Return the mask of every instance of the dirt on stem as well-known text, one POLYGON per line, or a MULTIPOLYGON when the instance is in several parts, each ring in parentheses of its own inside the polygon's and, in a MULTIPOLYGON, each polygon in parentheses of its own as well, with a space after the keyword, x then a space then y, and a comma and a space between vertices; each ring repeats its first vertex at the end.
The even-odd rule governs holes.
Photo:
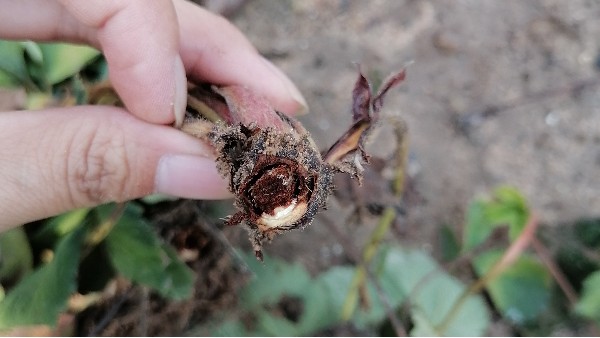
POLYGON ((352 93, 352 123, 349 129, 322 155, 309 133, 298 121, 273 109, 266 100, 242 86, 230 86, 222 87, 203 85, 190 89, 186 114, 181 130, 214 145, 218 171, 229 181, 229 190, 235 195, 235 205, 239 211, 227 218, 226 225, 244 223, 247 227, 256 257, 262 261, 262 245, 265 240, 271 241, 276 235, 295 229, 303 229, 311 223, 318 211, 325 208, 326 202, 333 190, 333 177, 336 172, 344 172, 361 181, 364 163, 368 163, 370 157, 365 153, 364 145, 370 131, 377 122, 386 93, 405 79, 406 73, 404 69, 385 79, 378 92, 374 93, 368 81, 360 72, 352 93))

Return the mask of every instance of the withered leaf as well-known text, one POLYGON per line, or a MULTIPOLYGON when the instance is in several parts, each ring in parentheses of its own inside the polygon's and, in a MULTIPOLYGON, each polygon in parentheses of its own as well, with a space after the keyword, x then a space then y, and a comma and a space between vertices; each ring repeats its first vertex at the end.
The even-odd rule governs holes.
POLYGON ((352 93, 352 98, 353 102, 352 109, 353 123, 363 120, 370 121, 371 117, 370 111, 371 95, 371 90, 370 85, 368 81, 359 69, 359 75, 352 93))
POLYGON ((406 77, 406 69, 402 69, 400 72, 389 75, 382 83, 375 97, 372 102, 372 107, 375 114, 378 114, 381 109, 383 105, 383 100, 387 92, 392 88, 397 85, 398 85, 404 81, 406 77))
MULTIPOLYGON (((360 72, 353 91, 353 104, 352 108, 353 124, 345 134, 341 136, 326 153, 323 160, 328 163, 337 163, 358 150, 363 160, 368 162, 368 157, 364 149, 365 142, 371 128, 378 120, 380 111, 383 105, 383 100, 387 92, 393 87, 401 83, 406 78, 406 71, 404 69, 399 72, 391 74, 383 83, 375 97, 371 99, 372 96, 371 87, 364 75, 360 72)), ((360 173, 360 169, 355 166, 356 171, 349 173, 357 175, 360 173)))

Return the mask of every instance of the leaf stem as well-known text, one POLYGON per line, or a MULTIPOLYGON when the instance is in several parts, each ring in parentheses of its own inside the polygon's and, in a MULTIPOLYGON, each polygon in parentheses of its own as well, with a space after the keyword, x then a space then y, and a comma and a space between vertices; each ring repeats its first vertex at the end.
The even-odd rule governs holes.
POLYGON ((435 327, 436 332, 443 335, 468 298, 472 295, 477 293, 504 271, 508 267, 515 262, 524 250, 528 247, 535 237, 535 232, 539 223, 536 215, 532 212, 523 230, 519 236, 509 247, 498 261, 480 278, 473 283, 466 289, 462 293, 449 311, 439 325, 435 327))
POLYGON ((571 307, 574 307, 579 301, 577 293, 566 277, 558 266, 554 261, 546 248, 539 239, 533 237, 532 243, 532 247, 540 258, 543 263, 556 281, 558 285, 565 295, 569 302, 571 307))
POLYGON ((380 244, 396 216, 396 210, 392 207, 387 207, 376 228, 372 233, 370 238, 363 251, 362 256, 362 260, 357 268, 352 280, 349 291, 342 308, 342 320, 349 320, 356 308, 358 303, 358 289, 365 283, 367 274, 366 267, 371 261, 375 255, 380 244))
MULTIPOLYGON (((380 219, 377 226, 373 231, 368 241, 363 250, 361 261, 352 280, 350 287, 342 309, 342 320, 349 320, 356 309, 358 302, 360 287, 365 283, 367 275, 367 267, 375 255, 386 233, 388 232, 396 217, 396 208, 388 206, 384 210, 383 214, 380 219)), ((397 149, 394 158, 395 173, 392 185, 394 195, 400 199, 403 194, 405 183, 405 170, 408 157, 408 141, 406 124, 401 119, 391 119, 397 139, 397 149)))
POLYGON ((118 203, 112 211, 107 219, 103 220, 101 223, 88 233, 86 238, 85 243, 87 247, 93 247, 95 246, 105 239, 124 213, 127 203, 118 203))

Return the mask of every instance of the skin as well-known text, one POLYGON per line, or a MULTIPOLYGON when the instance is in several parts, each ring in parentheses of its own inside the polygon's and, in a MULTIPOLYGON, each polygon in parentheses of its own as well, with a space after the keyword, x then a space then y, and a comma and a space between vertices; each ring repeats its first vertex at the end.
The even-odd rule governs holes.
POLYGON ((184 114, 187 79, 222 84, 242 84, 264 96, 277 109, 289 114, 306 111, 306 103, 297 88, 280 70, 259 55, 242 33, 226 20, 186 1, 109 0, 0 0, 0 38, 45 41, 64 41, 88 44, 102 50, 108 62, 110 79, 128 109, 104 106, 84 106, 33 111, 0 112, 0 231, 31 221, 54 215, 74 208, 92 206, 112 201, 125 201, 157 192, 189 198, 217 199, 230 197, 224 181, 217 172, 211 150, 206 145, 170 126, 180 122, 184 114))

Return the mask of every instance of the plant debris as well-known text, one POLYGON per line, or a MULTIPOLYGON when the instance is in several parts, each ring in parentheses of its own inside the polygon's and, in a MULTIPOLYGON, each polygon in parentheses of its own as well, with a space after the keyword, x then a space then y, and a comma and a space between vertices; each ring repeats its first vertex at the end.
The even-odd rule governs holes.
POLYGON ((333 177, 336 172, 343 172, 361 180, 363 169, 362 161, 368 163, 369 158, 364 149, 364 145, 370 131, 378 119, 385 94, 405 79, 406 73, 404 69, 387 78, 382 84, 378 92, 374 94, 368 81, 360 72, 352 94, 352 125, 323 156, 309 134, 298 121, 275 110, 265 99, 242 86, 227 86, 223 87, 200 85, 189 90, 187 113, 181 129, 189 134, 211 143, 215 148, 218 170, 229 182, 229 190, 235 195, 235 206, 240 210, 225 221, 227 225, 245 223, 257 258, 262 261, 262 244, 264 240, 272 240, 277 234, 294 229, 303 229, 310 224, 319 210, 325 207, 327 198, 333 192, 333 177))

